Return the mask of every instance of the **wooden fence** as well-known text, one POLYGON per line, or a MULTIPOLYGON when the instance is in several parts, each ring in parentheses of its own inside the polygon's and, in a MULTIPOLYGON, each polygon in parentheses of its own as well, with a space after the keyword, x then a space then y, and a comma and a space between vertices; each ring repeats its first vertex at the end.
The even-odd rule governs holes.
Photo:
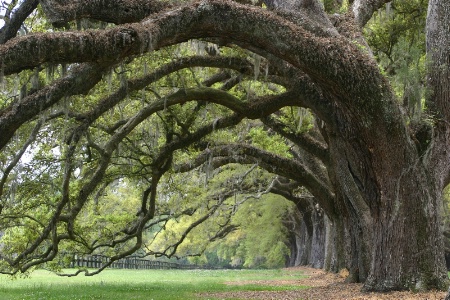
MULTIPOLYGON (((121 269, 195 269, 198 267, 195 265, 191 265, 162 261, 157 261, 142 259, 137 256, 130 256, 113 262, 108 268, 121 269)), ((69 267, 77 268, 75 267, 100 268, 111 260, 109 257, 101 255, 75 255, 69 267)))

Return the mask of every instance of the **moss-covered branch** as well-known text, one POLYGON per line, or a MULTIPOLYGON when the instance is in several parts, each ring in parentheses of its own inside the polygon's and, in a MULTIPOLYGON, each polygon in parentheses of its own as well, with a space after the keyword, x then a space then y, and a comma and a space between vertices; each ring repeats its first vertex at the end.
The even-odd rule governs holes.
POLYGON ((39 1, 37 0, 24 0, 16 10, 14 10, 12 16, 6 20, 4 26, 0 30, 0 44, 4 44, 7 41, 15 37, 20 28, 23 24, 26 18, 37 8, 39 1))

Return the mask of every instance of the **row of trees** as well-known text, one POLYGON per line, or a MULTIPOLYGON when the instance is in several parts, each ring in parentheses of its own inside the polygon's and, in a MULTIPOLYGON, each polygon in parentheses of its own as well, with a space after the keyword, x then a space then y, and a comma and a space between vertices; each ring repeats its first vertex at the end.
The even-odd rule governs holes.
POLYGON ((60 258, 61 253, 101 253, 111 256, 111 263, 139 250, 157 256, 175 256, 181 251, 196 256, 185 243, 196 236, 205 236, 204 242, 213 242, 244 227, 238 216, 240 206, 244 213, 251 201, 276 193, 294 204, 290 217, 280 218, 297 233, 275 247, 280 254, 291 248, 290 264, 309 264, 335 271, 346 267, 350 273, 349 280, 364 282, 364 289, 372 291, 446 289, 448 281, 444 261, 444 219, 443 192, 449 181, 449 43, 450 3, 444 0, 416 1, 355 0, 339 1, 298 0, 253 2, 212 0, 199 2, 142 0, 100 1, 25 0, 4 2, 5 23, 0 33, 0 55, 2 92, 0 106, 0 227, 2 232, 0 272, 14 274, 60 258))

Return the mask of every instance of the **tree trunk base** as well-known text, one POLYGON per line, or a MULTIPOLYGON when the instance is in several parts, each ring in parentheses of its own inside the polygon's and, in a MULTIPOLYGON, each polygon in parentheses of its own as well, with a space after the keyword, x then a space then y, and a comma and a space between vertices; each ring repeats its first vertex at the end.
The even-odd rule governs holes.
MULTIPOLYGON (((449 282, 448 278, 432 278, 425 276, 421 277, 426 279, 411 280, 408 282, 406 281, 400 282, 392 280, 377 281, 372 278, 368 278, 364 285, 362 290, 365 292, 383 292, 396 291, 409 290, 415 292, 423 292, 431 290, 435 290, 444 291, 447 289, 449 282)), ((449 294, 446 299, 449 297, 449 294)), ((450 288, 449 293, 450 295, 450 288)))

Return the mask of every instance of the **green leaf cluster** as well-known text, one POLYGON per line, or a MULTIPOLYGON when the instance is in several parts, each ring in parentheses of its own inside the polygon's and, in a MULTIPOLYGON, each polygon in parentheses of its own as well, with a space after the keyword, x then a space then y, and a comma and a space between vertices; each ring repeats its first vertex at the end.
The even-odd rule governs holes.
POLYGON ((388 3, 376 13, 366 27, 365 34, 368 42, 378 62, 381 69, 390 80, 397 95, 404 105, 412 119, 419 119, 424 108, 426 63, 427 65, 425 46, 425 34, 424 30, 425 26, 428 1, 424 0, 415 0, 411 1, 401 0, 397 0, 388 3))
POLYGON ((277 268, 285 266, 285 259, 290 253, 286 243, 288 231, 284 223, 284 218, 292 208, 292 203, 281 197, 271 194, 267 194, 258 199, 248 200, 239 210, 234 218, 234 222, 239 225, 239 229, 228 236, 222 241, 217 242, 208 247, 206 253, 211 252, 215 252, 220 260, 222 265, 227 264, 232 267, 259 268, 277 268))

